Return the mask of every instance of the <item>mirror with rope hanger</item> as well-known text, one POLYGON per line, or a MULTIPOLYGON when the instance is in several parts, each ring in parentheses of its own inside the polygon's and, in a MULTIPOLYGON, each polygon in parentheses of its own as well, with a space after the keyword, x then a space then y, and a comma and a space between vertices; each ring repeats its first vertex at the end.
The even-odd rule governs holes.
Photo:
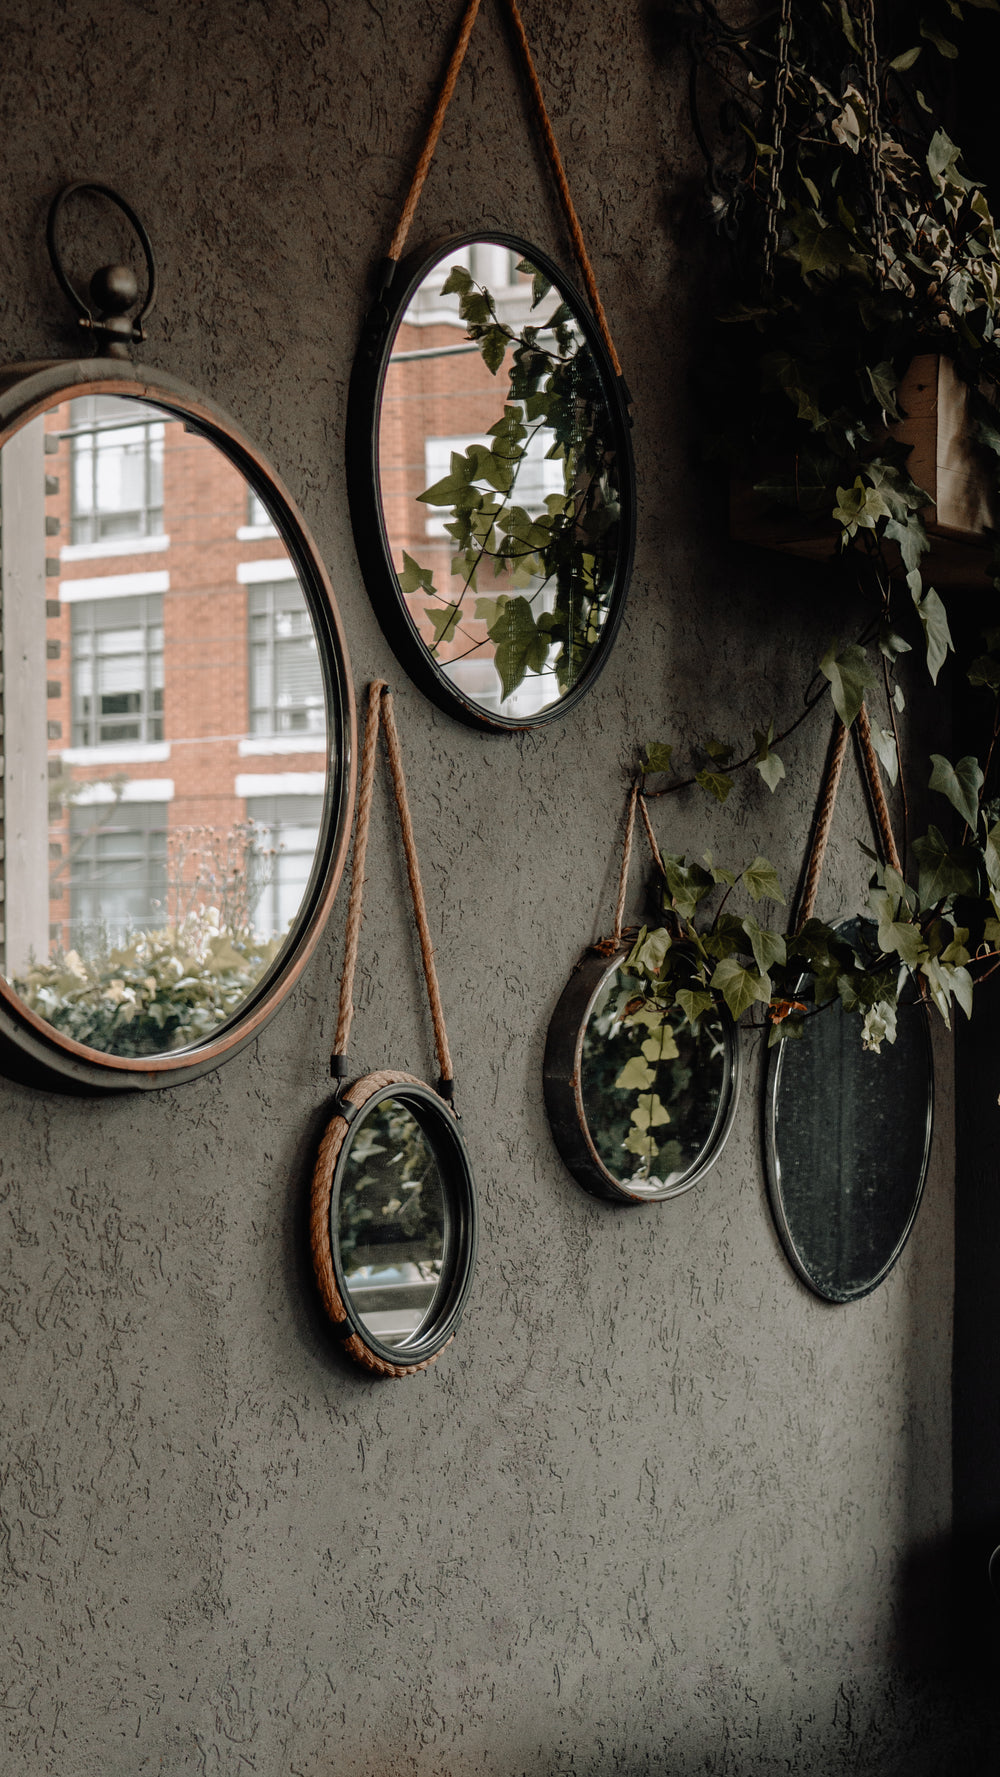
POLYGON ((587 950, 576 965, 550 1020, 543 1066, 545 1102, 551 1130, 563 1160, 579 1184, 591 1194, 616 1203, 658 1202, 679 1196, 701 1180, 720 1155, 733 1125, 740 1085, 740 1054, 735 1021, 724 1004, 716 1000, 694 1020, 684 1012, 684 996, 694 988, 691 948, 680 943, 662 947, 653 973, 634 964, 634 952, 642 949, 646 934, 623 928, 636 811, 640 812, 658 873, 664 872, 644 798, 634 784, 629 799, 613 933, 587 950))
POLYGON ((93 358, 14 366, 0 373, 0 496, 2 504, 3 921, 0 930, 0 1067, 31 1084, 100 1092, 161 1087, 192 1078, 235 1054, 260 1031, 298 977, 322 930, 343 870, 354 789, 354 707, 346 647, 329 578, 301 516, 269 465, 225 413, 177 378, 130 362, 156 289, 152 247, 135 213, 107 186, 77 182, 56 196, 47 239, 57 277, 76 308, 93 358), (79 192, 115 204, 138 232, 146 262, 146 295, 129 267, 115 264, 95 273, 85 302, 63 271, 59 239, 79 192))
MULTIPOLYGON (((793 989, 799 1014, 797 1040, 770 1048, 763 1109, 765 1163, 769 1201, 777 1233, 792 1268, 814 1294, 838 1304, 866 1296, 884 1280, 898 1260, 915 1223, 927 1174, 933 1123, 934 1071, 927 1009, 913 976, 899 957, 882 964, 896 980, 894 1006, 879 1013, 892 1025, 874 1026, 868 1047, 858 1043, 855 1023, 835 985, 844 963, 878 968, 882 949, 878 921, 855 917, 833 926, 830 961, 825 971, 804 969, 793 989)), ((834 727, 794 927, 799 932, 812 918, 850 734, 839 717, 834 727)), ((888 870, 899 873, 899 856, 865 721, 859 724, 857 751, 872 818, 874 838, 888 870)))
POLYGON ((338 1016, 330 1073, 341 1082, 318 1153, 312 1180, 309 1235, 313 1267, 320 1298, 344 1353, 376 1376, 398 1378, 427 1370, 456 1335, 473 1281, 478 1237, 478 1209, 472 1169, 454 1103, 455 1080, 419 867, 391 692, 383 681, 369 687, 338 1016), (348 1083, 347 1048, 354 1015, 353 989, 361 929, 365 866, 380 730, 384 734, 440 1070, 436 1091, 410 1073, 381 1069, 348 1083))
POLYGON ((355 539, 370 598, 396 655, 423 692, 459 720, 501 732, 522 729, 564 714, 591 685, 607 659, 622 618, 634 548, 635 496, 627 391, 545 108, 516 0, 505 4, 588 295, 582 297, 550 256, 515 232, 479 231, 453 237, 399 262, 480 2, 470 0, 406 204, 383 267, 379 297, 367 319, 352 378, 348 415, 347 472, 355 539))

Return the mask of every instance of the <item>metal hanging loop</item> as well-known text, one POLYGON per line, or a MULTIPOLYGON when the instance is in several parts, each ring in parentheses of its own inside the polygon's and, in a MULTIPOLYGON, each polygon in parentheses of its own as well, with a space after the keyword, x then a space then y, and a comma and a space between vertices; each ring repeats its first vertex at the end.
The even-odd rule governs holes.
POLYGON ((52 265, 61 288, 78 314, 79 325, 95 335, 98 355, 128 359, 130 345, 144 341, 146 336, 143 323, 152 308, 156 293, 156 269, 152 246, 143 224, 131 206, 110 186, 89 181, 76 181, 65 187, 54 199, 49 211, 46 230, 46 241, 52 265), (133 319, 127 313, 139 296, 138 282, 130 267, 118 264, 101 267, 91 278, 88 292, 93 306, 89 307, 69 279, 63 266, 56 239, 57 221, 68 198, 82 191, 96 193, 108 199, 125 215, 138 237, 146 261, 147 285, 145 300, 133 319))

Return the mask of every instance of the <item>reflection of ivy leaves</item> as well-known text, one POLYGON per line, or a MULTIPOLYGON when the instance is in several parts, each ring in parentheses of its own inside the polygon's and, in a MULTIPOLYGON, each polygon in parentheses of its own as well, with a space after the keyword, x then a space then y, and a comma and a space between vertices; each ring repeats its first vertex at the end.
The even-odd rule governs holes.
POLYGON ((528 600, 523 597, 514 597, 506 601, 489 633, 490 637, 496 644, 495 666, 501 680, 502 696, 506 698, 522 681, 528 669, 539 671, 545 666, 549 648, 549 637, 539 631, 528 600))
POLYGON ((461 613, 460 605, 456 603, 442 608, 426 607, 424 613, 433 627, 435 648, 451 640, 455 636, 461 613))

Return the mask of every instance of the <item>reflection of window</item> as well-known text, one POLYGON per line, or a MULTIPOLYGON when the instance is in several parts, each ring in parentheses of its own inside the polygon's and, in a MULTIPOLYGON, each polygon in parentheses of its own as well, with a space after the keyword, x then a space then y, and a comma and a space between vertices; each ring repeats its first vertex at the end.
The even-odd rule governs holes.
POLYGON ((123 802, 70 805, 70 946, 83 952, 122 942, 132 932, 161 926, 164 922, 167 885, 166 826, 167 803, 123 802))
POLYGON ((75 746, 97 746, 123 742, 150 742, 163 740, 163 635, 162 594, 150 594, 134 597, 75 602, 72 606, 73 738, 75 746))
POLYGON ((255 490, 248 486, 247 491, 247 503, 246 524, 255 529, 265 528, 273 530, 274 526, 269 512, 263 500, 255 490))
POLYGON ((255 845, 262 859, 260 874, 264 887, 252 914, 255 931, 263 935, 275 935, 285 932, 299 910, 313 864, 322 817, 324 798, 320 795, 296 795, 292 794, 247 798, 247 817, 258 829, 255 845))
POLYGON ((137 412, 149 412, 117 396, 87 396, 70 401, 70 425, 72 509, 71 542, 77 544, 161 534, 163 530, 163 454, 164 422, 160 419, 136 418, 137 412))
MULTIPOLYGON (((544 511, 545 497, 552 493, 564 493, 565 461, 546 457, 556 437, 550 428, 537 428, 525 442, 525 453, 518 465, 515 479, 508 497, 510 504, 519 506, 533 516, 544 511)), ((425 487, 431 487, 450 473, 452 452, 463 455, 471 445, 492 442, 481 433, 458 436, 425 438, 425 487)), ((427 536, 447 536, 446 524, 452 521, 452 514, 444 509, 431 508, 426 523, 427 536)))
POLYGON ((250 658, 250 734, 322 733, 325 726, 323 682, 315 636, 303 593, 295 579, 248 586, 250 658))

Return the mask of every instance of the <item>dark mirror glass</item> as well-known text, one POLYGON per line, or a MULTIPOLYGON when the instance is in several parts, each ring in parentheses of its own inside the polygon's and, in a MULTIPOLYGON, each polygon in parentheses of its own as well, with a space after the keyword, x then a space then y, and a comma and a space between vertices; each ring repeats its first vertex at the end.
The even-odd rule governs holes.
POLYGON ((620 392, 590 318, 547 260, 508 238, 463 241, 442 254, 418 274, 390 328, 375 398, 377 510, 370 523, 368 489, 352 490, 359 545, 389 638, 423 686, 460 716, 518 728, 559 711, 593 673, 617 627, 631 559, 633 516, 631 458, 620 392), (373 533, 380 536, 382 560, 373 560, 373 533))
MULTIPOLYGON (((778 1230, 792 1264, 809 1287, 824 1298, 840 1303, 866 1294, 886 1276, 902 1250, 916 1215, 926 1173, 932 1123, 933 1083, 930 1043, 925 1011, 911 990, 901 995, 895 1043, 883 1041, 879 1053, 862 1048, 859 1016, 844 1012, 838 1000, 804 1020, 802 1037, 772 1051, 766 1146, 770 1196, 778 1230)), ((868 921, 840 928, 852 943, 863 945, 875 934, 868 921)), ((804 978, 799 997, 811 1000, 811 979, 804 978)))
POLYGON ((632 1193, 654 1197, 666 1195, 689 1179, 711 1146, 729 1092, 732 1071, 731 1040, 719 1011, 705 1015, 695 1031, 675 1006, 668 1012, 644 995, 644 982, 621 967, 611 972, 598 992, 584 1028, 581 1058, 581 1094, 586 1127, 600 1160, 613 1179, 632 1193))
POLYGON ((421 1123, 403 1100, 391 1097, 378 1100, 353 1127, 341 1177, 335 1234, 343 1277, 352 1308, 366 1331, 383 1346, 395 1348, 414 1342, 432 1319, 441 1290, 451 1231, 448 1201, 438 1157, 421 1123))
POLYGON ((11 436, 0 453, 3 523, 4 883, 3 974, 22 1004, 57 1033, 108 1056, 138 1058, 168 1054, 204 1041, 236 1016, 284 952, 311 881, 329 794, 330 724, 317 632, 305 591, 267 501, 224 451, 176 413, 137 398, 98 392, 60 400, 11 436))

